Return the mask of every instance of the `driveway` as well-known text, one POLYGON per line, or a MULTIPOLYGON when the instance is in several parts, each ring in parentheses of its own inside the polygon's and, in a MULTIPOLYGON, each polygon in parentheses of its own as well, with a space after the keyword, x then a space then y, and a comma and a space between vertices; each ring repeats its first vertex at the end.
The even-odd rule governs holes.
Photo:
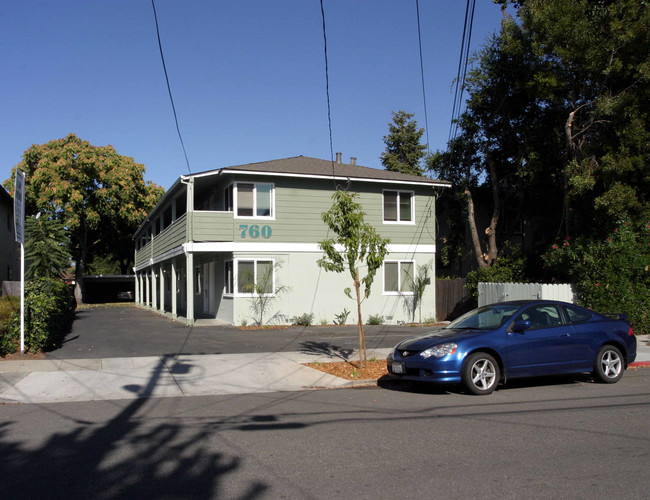
MULTIPOLYGON (((358 330, 356 326, 319 326, 250 330, 226 326, 202 326, 186 327, 182 321, 175 321, 143 308, 130 304, 86 307, 77 310, 71 331, 66 337, 61 347, 47 354, 47 359, 75 359, 158 356, 186 354, 226 354, 272 352, 306 352, 316 354, 328 354, 334 357, 347 358, 354 349, 358 348, 358 330)), ((367 348, 391 348, 402 339, 430 331, 430 327, 411 327, 392 325, 364 326, 367 348)))

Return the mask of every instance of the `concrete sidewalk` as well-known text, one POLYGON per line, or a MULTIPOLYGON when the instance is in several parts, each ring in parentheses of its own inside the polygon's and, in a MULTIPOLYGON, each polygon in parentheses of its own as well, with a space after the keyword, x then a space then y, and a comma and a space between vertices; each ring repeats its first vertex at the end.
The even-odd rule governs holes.
MULTIPOLYGON (((220 395, 304 390, 320 388, 337 388, 353 386, 359 383, 339 378, 305 366, 304 363, 341 361, 332 355, 295 352, 220 354, 77 359, 49 359, 32 361, 14 360, 0 362, 0 403, 43 403, 162 397, 220 395)), ((650 366, 650 336, 639 336, 636 362, 631 366, 650 366)), ((374 349, 368 351, 368 358, 384 359, 392 349, 374 349)), ((348 359, 355 359, 357 353, 352 353, 348 359)))
MULTIPOLYGON (((304 363, 342 361, 327 355, 317 355, 295 352, 270 353, 160 356, 124 358, 101 358, 91 359, 23 361, 15 360, 0 362, 0 402, 41 403, 126 399, 145 397, 171 397, 238 394, 305 390, 319 388, 337 388, 354 385, 354 382, 336 377, 303 365, 304 363)), ((384 359, 392 349, 368 350, 368 358, 384 359)), ((349 359, 356 359, 354 353, 349 359)))

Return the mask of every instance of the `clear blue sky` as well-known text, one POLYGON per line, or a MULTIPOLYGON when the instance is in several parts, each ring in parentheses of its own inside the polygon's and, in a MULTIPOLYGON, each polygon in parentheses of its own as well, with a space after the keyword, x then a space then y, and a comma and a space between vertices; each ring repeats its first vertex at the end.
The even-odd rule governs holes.
MULTIPOLYGON (((7 0, 0 5, 0 60, 2 79, 0 97, 0 182, 7 178, 28 147, 73 133, 97 146, 112 145, 121 154, 132 157, 147 168, 145 178, 167 188, 187 169, 175 126, 161 62, 150 0, 7 0)), ((193 172, 299 155, 330 159, 321 12, 319 0, 155 0, 164 53, 181 131, 193 172)), ((414 113, 420 127, 425 126, 420 70, 415 0, 325 0, 332 126, 334 152, 342 151, 345 162, 354 155, 361 165, 382 168, 379 160, 393 109, 414 113)), ((420 0, 420 9, 430 146, 430 150, 444 149, 448 136, 465 10, 463 0, 420 0)), ((489 0, 477 0, 472 46, 476 50, 498 29, 501 17, 500 8, 489 0)))

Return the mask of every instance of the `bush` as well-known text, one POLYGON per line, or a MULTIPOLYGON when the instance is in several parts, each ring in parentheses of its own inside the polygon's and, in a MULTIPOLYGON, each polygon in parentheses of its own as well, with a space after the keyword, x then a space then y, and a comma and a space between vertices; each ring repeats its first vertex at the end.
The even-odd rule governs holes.
MULTIPOLYGON (((46 278, 40 278, 26 283, 25 290, 25 350, 33 352, 51 349, 58 345, 64 337, 73 318, 76 304, 67 285, 58 279, 46 278)), ((16 309, 13 315, 11 327, 11 334, 13 338, 20 339, 20 310, 16 309)))
POLYGON ((515 282, 520 283, 526 281, 525 276, 525 258, 517 251, 511 256, 498 258, 489 268, 480 268, 467 274, 465 288, 469 290, 471 296, 476 300, 478 299, 478 282, 485 282, 499 283, 506 282, 515 282))
POLYGON ((0 298, 0 356, 15 352, 17 350, 18 338, 13 337, 11 327, 14 311, 20 307, 20 297, 6 296, 0 298))
POLYGON ((368 326, 369 325, 382 325, 384 322, 384 317, 380 315, 370 315, 367 321, 368 326))
POLYGON ((312 313, 305 313, 300 316, 294 317, 292 319, 292 325, 299 326, 310 326, 312 323, 314 319, 314 314, 312 313))
POLYGON ((628 223, 624 222, 614 229, 610 235, 603 241, 580 239, 573 241, 569 239, 553 246, 543 258, 557 280, 570 281, 574 286, 580 304, 599 312, 626 313, 637 335, 650 333, 650 318, 648 314, 648 305, 650 301, 650 223, 636 230, 628 223))
POLYGON ((345 325, 347 321, 347 319, 350 313, 351 312, 346 309, 348 308, 344 308, 343 312, 335 315, 334 324, 337 325, 345 325))

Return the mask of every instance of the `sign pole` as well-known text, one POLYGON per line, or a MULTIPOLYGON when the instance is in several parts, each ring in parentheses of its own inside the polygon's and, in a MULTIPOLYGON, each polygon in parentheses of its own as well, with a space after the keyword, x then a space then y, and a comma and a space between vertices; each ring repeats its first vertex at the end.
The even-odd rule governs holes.
POLYGON ((25 216, 24 204, 25 194, 25 173, 19 169, 16 169, 14 197, 14 216, 15 236, 16 242, 20 242, 21 254, 21 311, 20 334, 20 352, 24 355, 24 340, 25 294, 25 269, 24 244, 25 240, 24 236, 25 216))

